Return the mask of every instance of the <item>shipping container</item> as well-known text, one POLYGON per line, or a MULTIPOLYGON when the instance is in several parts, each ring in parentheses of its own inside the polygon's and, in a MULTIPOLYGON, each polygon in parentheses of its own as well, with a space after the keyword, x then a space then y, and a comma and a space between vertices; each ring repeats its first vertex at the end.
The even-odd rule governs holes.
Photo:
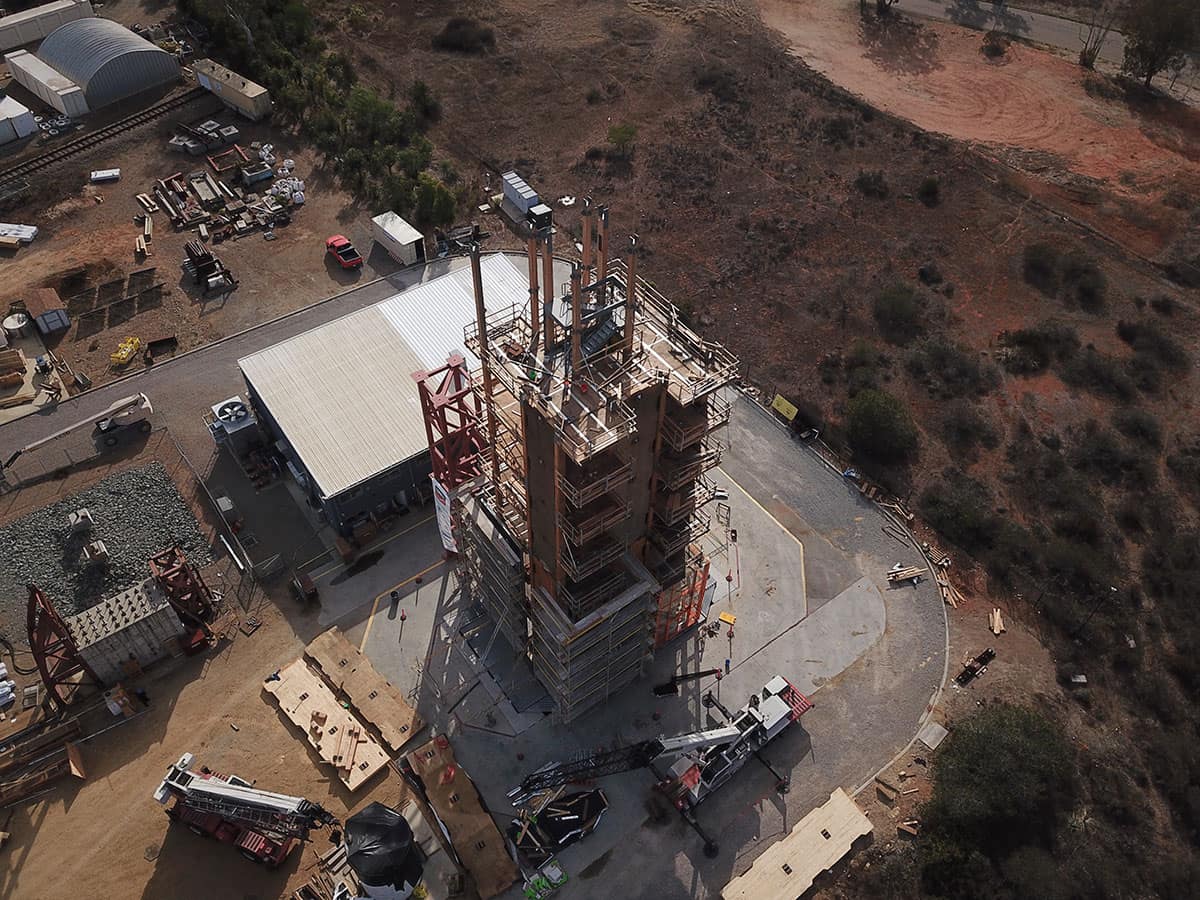
POLYGON ((192 63, 192 69, 200 86, 216 95, 226 105, 253 121, 258 121, 271 114, 273 106, 267 89, 208 59, 202 59, 192 63))
POLYGON ((528 213, 531 207, 536 206, 539 202, 539 198, 536 192, 514 171, 510 171, 502 175, 503 189, 503 196, 518 209, 522 215, 528 213))
POLYGON ((35 56, 23 50, 18 50, 6 55, 6 61, 15 81, 28 90, 49 106, 70 117, 77 118, 86 114, 89 109, 82 89, 68 78, 35 56))
POLYGON ((43 39, 59 27, 69 22, 96 15, 89 0, 59 0, 47 4, 0 17, 0 53, 43 39))

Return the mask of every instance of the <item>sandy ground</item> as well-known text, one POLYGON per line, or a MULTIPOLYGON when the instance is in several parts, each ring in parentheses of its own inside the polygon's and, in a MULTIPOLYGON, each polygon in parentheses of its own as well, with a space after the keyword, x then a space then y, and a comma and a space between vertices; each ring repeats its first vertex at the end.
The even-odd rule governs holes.
POLYGON ((799 0, 757 0, 765 24, 778 30, 810 66, 875 106, 907 119, 923 129, 965 141, 1047 155, 1045 159, 1030 158, 1026 167, 1044 170, 1058 168, 1107 183, 1108 189, 1153 200, 1182 179, 1194 180, 1200 172, 1195 136, 1200 133, 1200 111, 1172 104, 1121 104, 1094 95, 1087 85, 1098 81, 1078 65, 1050 53, 1013 43, 1003 57, 993 62, 982 54, 980 33, 933 22, 896 19, 885 24, 859 19, 857 3, 799 0))

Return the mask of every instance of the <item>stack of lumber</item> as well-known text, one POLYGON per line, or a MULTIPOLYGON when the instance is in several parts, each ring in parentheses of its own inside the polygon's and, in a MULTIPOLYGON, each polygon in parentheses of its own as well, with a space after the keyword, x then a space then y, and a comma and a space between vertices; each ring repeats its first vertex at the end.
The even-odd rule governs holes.
POLYGON ((995 636, 1005 632, 1006 630, 999 608, 994 608, 988 615, 988 620, 989 628, 995 636))
POLYGON ((889 582, 894 583, 911 580, 915 581, 925 574, 925 570, 917 566, 906 566, 889 571, 887 576, 889 582))
POLYGON ((380 675, 368 658, 348 641, 336 626, 316 637, 305 649, 305 653, 332 687, 345 695, 355 712, 378 730, 384 741, 396 753, 417 734, 423 726, 421 719, 407 701, 401 691, 380 675))
POLYGON ((952 607, 957 609, 960 601, 966 603, 966 598, 951 584, 945 576, 939 575, 936 579, 944 601, 952 607))
POLYGON ((275 697, 284 713, 305 733, 307 741, 327 763, 335 767, 339 778, 349 790, 355 791, 388 764, 388 757, 358 718, 339 703, 328 685, 306 665, 303 659, 297 659, 279 672, 278 677, 264 682, 264 689, 275 697))
POLYGON ((490 814, 483 809, 478 790, 467 774, 457 763, 447 737, 440 736, 408 754, 406 758, 414 773, 421 779, 429 805, 442 825, 455 851, 472 878, 482 900, 498 895, 517 881, 518 871, 506 848, 505 841, 490 814))

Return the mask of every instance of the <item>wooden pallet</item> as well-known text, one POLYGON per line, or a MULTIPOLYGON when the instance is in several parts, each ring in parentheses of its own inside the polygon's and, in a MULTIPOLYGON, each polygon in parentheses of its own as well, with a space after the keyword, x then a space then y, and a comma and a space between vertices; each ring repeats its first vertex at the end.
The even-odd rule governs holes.
POLYGON ((924 575, 926 570, 920 567, 914 566, 909 566, 887 572, 887 578, 889 582, 894 583, 911 580, 914 582, 924 575))

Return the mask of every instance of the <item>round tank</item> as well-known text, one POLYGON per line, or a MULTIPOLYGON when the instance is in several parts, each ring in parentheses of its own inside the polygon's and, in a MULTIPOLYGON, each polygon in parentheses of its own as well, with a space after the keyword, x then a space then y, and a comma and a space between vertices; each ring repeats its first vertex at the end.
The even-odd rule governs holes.
POLYGON ((21 312, 16 312, 4 318, 2 324, 3 330, 7 338, 28 337, 32 332, 32 319, 27 313, 21 312))

